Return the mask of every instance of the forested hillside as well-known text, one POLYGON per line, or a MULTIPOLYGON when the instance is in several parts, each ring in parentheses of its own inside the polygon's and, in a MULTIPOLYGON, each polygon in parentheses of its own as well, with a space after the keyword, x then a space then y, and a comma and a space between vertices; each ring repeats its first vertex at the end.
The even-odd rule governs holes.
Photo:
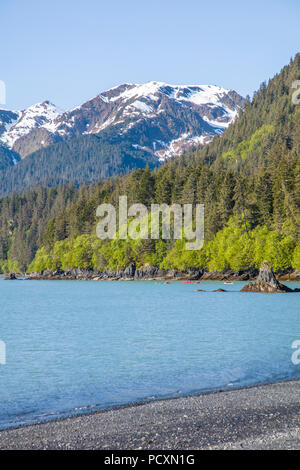
POLYGON ((106 178, 120 174, 125 174, 137 168, 144 167, 148 164, 152 168, 158 165, 157 159, 150 153, 145 150, 135 149, 128 142, 121 143, 112 132, 105 132, 101 137, 94 135, 86 135, 64 142, 59 142, 31 154, 15 166, 10 166, 2 171, 0 166, 0 195, 5 195, 10 193, 40 186, 50 187, 69 183, 71 180, 76 187, 85 182, 92 183, 102 178, 106 178))
POLYGON ((300 106, 292 103, 293 81, 300 79, 300 54, 267 84, 263 83, 251 102, 247 101, 243 114, 220 137, 216 137, 211 144, 169 162, 157 169, 139 169, 130 174, 76 189, 69 187, 33 191, 23 196, 11 196, 2 200, 0 213, 2 262, 3 269, 23 269, 31 263, 30 269, 36 271, 77 267, 101 270, 123 268, 134 262, 139 267, 147 263, 165 268, 176 268, 199 267, 211 270, 221 270, 229 268, 237 270, 259 266, 264 259, 269 259, 276 270, 291 268, 300 269, 300 106), (205 203, 205 244, 203 250, 186 252, 184 240, 171 241, 155 240, 125 240, 103 241, 96 239, 96 207, 103 202, 111 202, 117 206, 119 195, 128 195, 128 203, 139 202, 149 206, 153 203, 205 203), (36 248, 38 253, 31 264, 36 248))

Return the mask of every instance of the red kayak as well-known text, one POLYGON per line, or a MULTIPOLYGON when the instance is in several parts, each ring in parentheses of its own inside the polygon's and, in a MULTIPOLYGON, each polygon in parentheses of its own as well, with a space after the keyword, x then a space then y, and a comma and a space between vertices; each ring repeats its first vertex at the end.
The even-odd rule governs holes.
POLYGON ((183 284, 200 284, 200 281, 182 281, 183 284))

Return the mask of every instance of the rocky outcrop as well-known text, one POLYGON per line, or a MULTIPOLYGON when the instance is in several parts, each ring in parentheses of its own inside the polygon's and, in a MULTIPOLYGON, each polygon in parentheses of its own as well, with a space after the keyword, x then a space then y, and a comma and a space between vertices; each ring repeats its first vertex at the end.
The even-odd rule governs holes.
POLYGON ((286 286, 282 284, 277 280, 275 276, 272 268, 269 262, 265 261, 260 269, 259 274, 255 283, 250 282, 245 286, 241 289, 241 292, 253 292, 270 293, 293 292, 293 290, 286 286))

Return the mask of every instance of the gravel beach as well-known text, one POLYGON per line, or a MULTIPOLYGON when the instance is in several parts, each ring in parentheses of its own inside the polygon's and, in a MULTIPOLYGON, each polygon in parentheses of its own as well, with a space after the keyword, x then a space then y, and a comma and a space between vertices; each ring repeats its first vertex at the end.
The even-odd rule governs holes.
POLYGON ((300 381, 291 381, 248 388, 153 402, 45 423, 0 432, 0 449, 107 449, 111 450, 124 449, 128 450, 139 449, 187 450, 206 449, 300 449, 300 381))

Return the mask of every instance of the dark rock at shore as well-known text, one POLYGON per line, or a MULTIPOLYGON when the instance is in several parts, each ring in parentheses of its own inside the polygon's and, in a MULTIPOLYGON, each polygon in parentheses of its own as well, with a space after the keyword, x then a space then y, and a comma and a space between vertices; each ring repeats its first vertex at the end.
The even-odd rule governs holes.
POLYGON ((270 263, 265 261, 260 269, 259 274, 255 283, 250 282, 245 286, 241 289, 241 292, 253 292, 270 293, 293 292, 293 290, 286 286, 280 283, 276 278, 270 263))
POLYGON ((5 277, 5 280, 18 280, 18 279, 15 274, 16 273, 10 273, 9 275, 5 277))
POLYGON ((114 271, 108 269, 101 272, 99 271, 74 269, 65 271, 57 270, 59 271, 46 271, 37 273, 33 273, 29 275, 28 279, 35 280, 96 280, 98 281, 103 280, 182 280, 198 280, 202 275, 204 271, 193 269, 184 271, 168 270, 164 270, 154 266, 147 264, 138 270, 134 264, 130 264, 126 269, 114 271))
POLYGON ((136 268, 135 264, 130 264, 124 271, 125 278, 126 277, 134 277, 136 269, 136 268))
POLYGON ((142 268, 136 269, 134 277, 136 279, 151 279, 158 278, 163 279, 165 272, 154 266, 147 264, 142 268))
POLYGON ((227 281, 225 280, 241 281, 245 281, 249 280, 254 279, 256 278, 258 274, 258 270, 253 268, 248 268, 250 269, 240 270, 241 271, 226 270, 219 272, 220 271, 207 272, 209 271, 204 271, 201 277, 202 280, 227 281))
POLYGON ((290 268, 286 270, 279 270, 277 273, 277 278, 278 278, 282 281, 300 281, 300 270, 290 268))

